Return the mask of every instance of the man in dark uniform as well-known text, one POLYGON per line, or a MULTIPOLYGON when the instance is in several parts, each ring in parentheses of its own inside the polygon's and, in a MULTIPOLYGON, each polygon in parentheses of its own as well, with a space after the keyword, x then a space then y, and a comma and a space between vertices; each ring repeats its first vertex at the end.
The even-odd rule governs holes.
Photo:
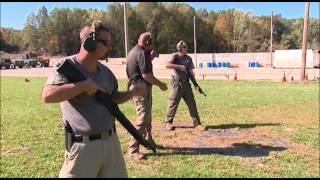
MULTIPOLYGON (((179 41, 176 46, 179 53, 174 53, 170 58, 168 64, 167 62, 166 68, 173 69, 172 77, 171 81, 172 86, 172 90, 169 98, 169 102, 167 110, 167 115, 165 120, 166 124, 166 130, 174 130, 174 127, 172 126, 173 120, 181 98, 183 98, 189 109, 190 114, 192 118, 194 127, 200 130, 204 130, 205 129, 201 124, 196 105, 194 97, 189 80, 187 72, 188 70, 194 78, 193 70, 194 66, 191 57, 187 55, 187 44, 183 41, 179 41)), ((196 90, 199 91, 199 87, 195 87, 196 90)))
MULTIPOLYGON (((126 68, 127 76, 129 80, 128 87, 138 82, 143 84, 147 92, 147 96, 134 96, 132 99, 135 105, 136 109, 136 128, 141 134, 148 141, 156 147, 156 145, 152 137, 151 130, 152 126, 151 123, 152 117, 151 113, 152 105, 152 85, 156 85, 163 91, 167 90, 167 85, 156 78, 153 74, 152 60, 157 56, 157 52, 153 49, 152 42, 151 33, 147 32, 143 32, 139 37, 137 45, 131 49, 128 55, 127 60, 127 66, 126 68)), ((130 143, 128 152, 129 158, 136 159, 141 159, 145 156, 139 152, 139 143, 136 139, 132 139, 130 143)))

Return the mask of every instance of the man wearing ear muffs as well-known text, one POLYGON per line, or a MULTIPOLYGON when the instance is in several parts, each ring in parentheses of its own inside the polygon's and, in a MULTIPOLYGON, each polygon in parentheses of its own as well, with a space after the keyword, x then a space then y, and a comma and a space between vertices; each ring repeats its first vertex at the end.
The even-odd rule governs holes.
MULTIPOLYGON (((139 35, 138 43, 132 48, 128 54, 127 61, 126 73, 129 80, 128 87, 132 86, 133 84, 138 83, 143 84, 143 85, 147 91, 147 96, 134 96, 132 99, 135 105, 136 111, 136 127, 143 137, 148 141, 155 147, 157 147, 153 139, 151 132, 152 127, 151 123, 152 117, 151 111, 152 107, 152 85, 156 85, 163 91, 167 90, 167 85, 156 78, 153 74, 152 60, 157 56, 157 52, 153 49, 151 33, 145 32, 139 35)), ((139 160, 145 158, 144 154, 139 152, 139 142, 133 138, 130 143, 128 152, 129 158, 139 160)))
POLYGON ((99 22, 95 21, 92 23, 88 23, 83 26, 80 33, 81 45, 80 49, 78 53, 60 60, 55 66, 52 73, 48 77, 42 91, 42 100, 46 103, 60 103, 63 124, 65 128, 65 151, 64 162, 58 177, 72 177, 76 178, 83 177, 128 177, 124 159, 122 153, 120 144, 115 127, 115 117, 100 103, 96 99, 94 95, 98 90, 110 94, 114 102, 118 104, 122 103, 131 99, 133 95, 145 95, 146 91, 137 85, 131 87, 128 91, 122 92, 118 92, 118 83, 116 78, 110 69, 99 62, 98 60, 106 59, 112 49, 111 42, 111 34, 108 29, 99 22), (58 65, 67 61, 72 62, 74 66, 89 78, 83 81, 72 83, 64 76, 57 71, 58 65))
MULTIPOLYGON (((167 109, 167 113, 165 121, 166 123, 165 128, 170 131, 175 129, 173 125, 172 127, 174 117, 178 107, 181 98, 183 98, 189 109, 190 114, 193 121, 193 127, 199 130, 205 130, 205 127, 202 126, 200 120, 197 109, 196 104, 187 73, 188 70, 193 77, 194 75, 193 71, 194 67, 191 57, 186 54, 188 46, 185 42, 181 40, 177 43, 176 47, 178 52, 172 54, 166 66, 169 69, 173 69, 171 81, 172 87, 171 93, 169 99, 169 103, 167 109)), ((199 91, 199 87, 195 87, 196 90, 199 91)))

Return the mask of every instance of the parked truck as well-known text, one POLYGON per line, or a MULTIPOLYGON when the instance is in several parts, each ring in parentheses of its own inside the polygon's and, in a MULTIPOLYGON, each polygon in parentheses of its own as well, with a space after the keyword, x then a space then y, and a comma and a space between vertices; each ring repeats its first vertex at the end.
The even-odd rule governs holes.
POLYGON ((49 65, 50 57, 45 52, 43 55, 39 55, 38 53, 33 52, 29 52, 24 55, 24 56, 19 59, 16 59, 15 62, 16 66, 20 68, 25 68, 38 67, 36 68, 43 67, 49 67, 49 65))
POLYGON ((15 64, 10 60, 12 59, 1 59, 0 62, 0 69, 14 69, 15 68, 15 64))

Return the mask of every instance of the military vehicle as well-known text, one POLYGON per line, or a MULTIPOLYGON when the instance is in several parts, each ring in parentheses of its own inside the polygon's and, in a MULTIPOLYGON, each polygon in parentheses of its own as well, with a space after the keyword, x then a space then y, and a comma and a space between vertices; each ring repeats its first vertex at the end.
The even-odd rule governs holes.
POLYGON ((15 68, 15 64, 9 59, 1 59, 0 62, 0 69, 4 69, 2 68, 7 69, 14 69, 15 68))

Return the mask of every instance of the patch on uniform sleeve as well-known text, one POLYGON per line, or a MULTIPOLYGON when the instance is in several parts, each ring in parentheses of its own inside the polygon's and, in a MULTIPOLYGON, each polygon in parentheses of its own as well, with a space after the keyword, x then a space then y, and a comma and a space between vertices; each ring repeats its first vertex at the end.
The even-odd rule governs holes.
POLYGON ((69 82, 65 76, 57 72, 57 68, 66 61, 65 60, 65 59, 61 60, 60 60, 56 63, 54 65, 53 71, 51 72, 46 81, 45 85, 55 85, 64 84, 69 82))
POLYGON ((57 72, 56 71, 56 75, 53 81, 55 85, 56 84, 61 84, 69 82, 68 81, 68 79, 63 75, 57 72))

